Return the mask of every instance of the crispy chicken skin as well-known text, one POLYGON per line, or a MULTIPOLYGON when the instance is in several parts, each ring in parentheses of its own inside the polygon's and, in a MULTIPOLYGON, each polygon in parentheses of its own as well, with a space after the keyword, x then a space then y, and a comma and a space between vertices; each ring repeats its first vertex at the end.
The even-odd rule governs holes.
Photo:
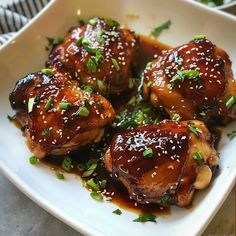
POLYGON ((212 44, 208 39, 200 38, 170 50, 164 51, 162 56, 153 61, 144 71, 144 80, 143 93, 145 98, 150 100, 155 107, 163 107, 170 115, 179 114, 183 120, 194 119, 199 119, 207 121, 211 118, 220 117, 225 122, 236 117, 236 106, 227 107, 226 103, 231 96, 236 96, 236 85, 231 68, 231 62, 226 52, 212 44))
POLYGON ((53 68, 63 67, 70 73, 73 79, 77 79, 81 85, 89 85, 101 93, 105 93, 118 94, 128 88, 129 79, 131 76, 131 64, 134 59, 138 41, 134 33, 127 29, 120 28, 118 23, 110 19, 98 18, 92 18, 87 24, 71 29, 65 37, 63 43, 56 46, 49 56, 46 66, 53 68))
POLYGON ((28 145, 33 154, 39 158, 43 158, 47 155, 63 155, 81 146, 91 142, 96 142, 103 136, 104 126, 113 120, 115 113, 110 103, 104 97, 86 92, 78 87, 78 82, 74 80, 70 80, 70 75, 54 72, 54 74, 49 76, 39 72, 40 73, 31 74, 19 80, 9 98, 12 107, 16 112, 17 121, 24 127, 23 133, 27 140, 28 145))
POLYGON ((212 177, 212 172, 218 164, 218 157, 216 152, 212 146, 212 138, 204 123, 195 120, 191 121, 175 122, 166 120, 157 125, 150 125, 135 129, 131 131, 123 131, 116 134, 113 139, 110 146, 105 154, 104 161, 106 169, 112 173, 113 177, 119 179, 127 189, 132 198, 142 204, 157 203, 164 205, 174 204, 182 207, 186 206, 191 202, 195 189, 205 189, 209 184, 212 177), (189 125, 196 127, 197 134, 190 131, 189 125), (151 149, 152 155, 145 155, 145 150, 149 150, 149 154, 151 149), (201 158, 195 154, 200 153, 201 158))

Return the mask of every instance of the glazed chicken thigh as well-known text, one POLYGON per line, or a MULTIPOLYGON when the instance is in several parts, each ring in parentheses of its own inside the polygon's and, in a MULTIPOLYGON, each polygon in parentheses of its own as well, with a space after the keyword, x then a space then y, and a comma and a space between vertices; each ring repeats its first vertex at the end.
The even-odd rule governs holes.
POLYGON ((88 143, 98 141, 103 136, 104 126, 113 120, 115 113, 110 103, 103 97, 99 95, 92 94, 83 90, 78 87, 78 82, 70 79, 69 75, 65 73, 51 72, 51 75, 47 75, 40 72, 34 74, 30 74, 17 82, 13 91, 10 95, 10 102, 13 109, 16 110, 16 119, 23 127, 23 134, 27 139, 27 143, 33 154, 39 158, 43 158, 47 155, 64 155, 77 148, 88 143))
POLYGON ((137 46, 137 39, 134 33, 130 30, 121 28, 117 22, 107 18, 91 18, 88 23, 72 29, 66 35, 63 42, 55 47, 51 53, 47 62, 46 65, 51 68, 64 68, 70 73, 73 79, 77 79, 81 85, 88 85, 97 91, 103 94, 118 94, 128 88, 129 79, 131 76, 131 64, 134 59, 137 46))
POLYGON ((218 164, 218 157, 216 152, 212 145, 212 138, 204 123, 197 121, 192 121, 176 122, 166 120, 157 125, 149 125, 129 131, 123 131, 116 134, 113 139, 105 155, 104 160, 105 166, 109 172, 111 172, 113 177, 119 179, 127 189, 131 197, 141 204, 156 203, 164 205, 175 204, 182 207, 188 205, 191 201, 195 189, 203 189, 207 187, 211 180, 213 171, 218 164))
POLYGON ((231 68, 231 62, 226 52, 220 49, 203 36, 199 36, 190 42, 170 50, 163 52, 163 55, 148 65, 144 72, 144 80, 143 93, 145 98, 150 100, 155 107, 163 107, 171 117, 175 114, 180 115, 183 120, 194 119, 199 119, 205 121, 217 117, 223 120, 223 124, 232 118, 236 118, 236 108, 234 104, 236 96, 236 85, 231 68))

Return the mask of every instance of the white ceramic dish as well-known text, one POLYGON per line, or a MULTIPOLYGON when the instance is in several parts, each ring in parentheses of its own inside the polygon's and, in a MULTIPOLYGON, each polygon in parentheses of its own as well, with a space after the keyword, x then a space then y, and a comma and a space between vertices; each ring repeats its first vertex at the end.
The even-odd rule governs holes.
MULTIPOLYGON (((156 223, 139 223, 131 222, 137 215, 124 210, 121 216, 113 215, 112 211, 118 207, 109 202, 100 203, 90 198, 89 193, 81 184, 79 177, 67 176, 65 181, 61 181, 56 178, 53 172, 41 164, 33 166, 28 163, 29 152, 19 131, 6 119, 7 115, 12 113, 8 100, 8 95, 17 80, 28 73, 36 71, 43 67, 47 54, 44 49, 46 43, 45 36, 57 37, 63 35, 71 26, 76 24, 78 15, 84 18, 97 15, 113 18, 142 34, 149 34, 151 28, 161 24, 169 18, 172 22, 171 29, 161 35, 161 41, 173 46, 189 41, 195 34, 204 34, 229 53, 233 61, 234 71, 236 75, 236 50, 235 46, 236 32, 236 19, 230 16, 189 1, 169 0, 150 0, 146 1, 138 0, 114 0, 108 4, 105 0, 84 1, 80 0, 57 0, 50 3, 46 9, 26 27, 20 31, 18 35, 0 50, 0 75, 1 79, 0 106, 0 115, 1 119, 0 128, 1 132, 0 139, 0 168, 13 183, 30 198, 52 214, 82 233, 92 235, 133 235, 137 236, 146 235, 196 235, 201 233, 210 221, 223 202, 235 182, 236 172, 235 151, 236 139, 229 142, 224 134, 219 148, 221 155, 220 165, 221 169, 220 173, 208 189, 196 194, 193 209, 187 210, 173 207, 171 215, 166 217, 159 217, 156 223), (139 17, 129 17, 134 15, 139 17)), ((223 129, 225 134, 236 126, 232 123, 229 127, 223 129)))

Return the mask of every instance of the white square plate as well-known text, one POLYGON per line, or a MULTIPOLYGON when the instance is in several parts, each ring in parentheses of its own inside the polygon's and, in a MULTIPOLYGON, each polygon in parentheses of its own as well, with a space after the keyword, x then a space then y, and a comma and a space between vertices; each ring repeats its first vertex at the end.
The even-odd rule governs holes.
MULTIPOLYGON (((46 36, 55 37, 63 35, 71 26, 75 25, 78 15, 83 18, 94 16, 104 16, 114 18, 123 24, 140 33, 148 35, 151 29, 170 19, 172 23, 171 29, 162 33, 160 40, 172 46, 175 46, 189 41, 197 34, 204 34, 215 43, 229 53, 233 62, 234 74, 236 74, 236 21, 234 17, 210 9, 190 1, 170 0, 115 0, 111 1, 101 0, 86 1, 82 0, 57 0, 52 2, 26 27, 20 31, 18 35, 0 50, 0 76, 1 80, 0 93, 0 115, 1 119, 0 128, 1 132, 0 139, 0 168, 16 186, 33 200, 49 212, 74 228, 83 233, 91 235, 133 235, 137 236, 146 235, 171 235, 175 236, 182 235, 196 235, 201 233, 212 218, 233 186, 236 175, 235 147, 236 139, 229 142, 224 134, 219 149, 221 154, 220 167, 220 173, 214 180, 211 186, 206 190, 195 194, 194 207, 190 210, 182 209, 173 207, 171 215, 166 217, 159 217, 156 224, 148 222, 144 224, 132 222, 137 215, 131 212, 124 211, 120 217, 111 213, 117 207, 111 203, 100 203, 91 199, 88 192, 81 184, 80 177, 66 176, 66 181, 60 181, 56 179, 53 172, 41 164, 35 166, 29 165, 28 160, 30 154, 19 131, 7 121, 7 114, 12 114, 8 99, 9 94, 18 79, 30 72, 34 72, 44 67, 47 53, 44 49, 46 42, 46 36), (139 17, 131 17, 127 15, 134 15, 139 17)), ((224 133, 236 126, 234 122, 228 127, 224 128, 224 133)))

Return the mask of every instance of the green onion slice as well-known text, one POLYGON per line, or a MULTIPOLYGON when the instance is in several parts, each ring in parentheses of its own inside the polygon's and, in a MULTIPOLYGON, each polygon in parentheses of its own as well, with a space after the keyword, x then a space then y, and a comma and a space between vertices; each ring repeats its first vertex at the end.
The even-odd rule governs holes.
POLYGON ((62 102, 59 104, 60 108, 60 109, 65 110, 69 110, 72 106, 72 104, 68 102, 62 102))
POLYGON ((70 172, 72 163, 72 161, 70 157, 65 157, 62 163, 61 167, 65 170, 69 172, 70 172))
POLYGON ((76 115, 78 115, 82 117, 88 117, 90 113, 89 109, 87 107, 83 106, 81 107, 80 107, 78 111, 77 110, 76 115))
POLYGON ((92 198, 98 201, 103 201, 103 195, 99 193, 95 192, 91 192, 90 195, 92 198))
POLYGON ((36 156, 31 156, 29 159, 30 164, 34 165, 35 164, 37 163, 38 159, 36 156))
POLYGON ((153 156, 153 152, 152 148, 147 148, 143 153, 143 157, 146 158, 151 158, 153 156))

